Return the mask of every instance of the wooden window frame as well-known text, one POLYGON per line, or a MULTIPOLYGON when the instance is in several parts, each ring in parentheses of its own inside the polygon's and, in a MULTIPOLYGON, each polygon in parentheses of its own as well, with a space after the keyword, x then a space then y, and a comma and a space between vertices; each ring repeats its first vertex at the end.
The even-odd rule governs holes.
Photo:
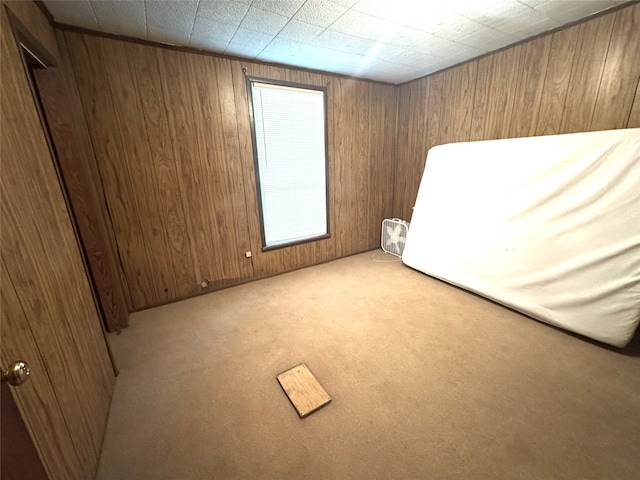
POLYGON ((246 76, 246 86, 252 142, 257 202, 259 213, 259 220, 260 226, 262 251, 265 252, 331 238, 330 227, 330 206, 329 173, 328 130, 328 99, 327 101, 328 91, 325 86, 310 85, 286 81, 269 79, 258 77, 246 76), (316 236, 270 246, 266 245, 266 240, 260 176, 253 102, 252 83, 262 83, 271 85, 319 91, 323 92, 324 126, 325 160, 325 186, 326 198, 325 202, 326 216, 326 233, 316 236))

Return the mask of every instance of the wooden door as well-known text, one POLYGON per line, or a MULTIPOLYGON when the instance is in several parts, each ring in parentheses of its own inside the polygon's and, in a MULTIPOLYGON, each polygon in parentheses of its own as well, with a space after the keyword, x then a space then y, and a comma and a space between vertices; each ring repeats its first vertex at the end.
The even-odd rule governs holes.
POLYGON ((50 139, 55 148, 56 158, 77 225, 78 234, 82 242, 87 262, 95 286, 96 298, 100 304, 107 330, 112 332, 128 326, 128 315, 124 291, 117 271, 119 267, 115 261, 114 255, 107 250, 106 242, 112 227, 103 223, 107 221, 102 213, 106 211, 104 200, 97 191, 101 186, 82 111, 78 99, 73 103, 71 99, 73 86, 60 66, 32 69, 34 93, 38 96, 50 139))
POLYGON ((0 392, 1 405, 0 410, 1 419, 0 432, 0 477, 4 480, 47 480, 47 476, 25 424, 9 391, 9 385, 2 385, 0 392))
MULTIPOLYGON (((47 480, 46 472, 20 413, 10 392, 8 384, 3 383, 0 388, 0 477, 4 480, 47 480)), ((6 368, 8 364, 1 365, 6 368)))
POLYGON ((11 392, 49 477, 53 480, 92 479, 95 475, 114 383, 114 369, 109 357, 107 347, 62 192, 9 20, 9 5, 4 4, 1 13, 0 140, 2 147, 2 168, 0 172, 1 209, 0 254, 2 260, 1 295, 1 332, 0 359, 5 365, 19 358, 30 363, 32 375, 29 381, 11 392))

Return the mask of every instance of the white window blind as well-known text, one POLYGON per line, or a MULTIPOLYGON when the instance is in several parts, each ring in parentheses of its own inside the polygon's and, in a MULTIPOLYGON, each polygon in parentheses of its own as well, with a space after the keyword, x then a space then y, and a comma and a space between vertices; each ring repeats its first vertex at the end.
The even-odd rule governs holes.
POLYGON ((251 84, 260 195, 261 195, 265 247, 300 241, 327 234, 327 211, 324 91, 253 82, 251 84))

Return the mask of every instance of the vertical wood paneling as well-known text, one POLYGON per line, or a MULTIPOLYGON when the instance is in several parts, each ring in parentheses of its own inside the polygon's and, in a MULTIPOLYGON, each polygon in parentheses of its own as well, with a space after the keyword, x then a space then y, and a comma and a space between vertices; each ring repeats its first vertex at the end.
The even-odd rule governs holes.
POLYGON ((640 73, 640 4, 616 12, 612 35, 599 88, 590 130, 606 130, 626 127, 640 73))
POLYGON ((506 137, 522 137, 535 135, 537 122, 548 65, 552 36, 548 35, 521 45, 515 51, 518 58, 517 74, 518 80, 514 93, 514 107, 507 130, 506 137))
POLYGON ((396 88, 388 86, 279 67, 174 51, 66 32, 74 68, 92 136, 117 239, 135 308, 141 308, 207 291, 199 286, 202 280, 209 279, 211 290, 376 248, 382 219, 391 215, 395 148, 396 88), (327 87, 330 238, 263 253, 262 249, 244 68, 252 76, 327 87), (245 251, 252 251, 252 258, 244 258, 245 251))
POLYGON ((611 37, 615 17, 615 13, 602 16, 574 27, 578 29, 578 36, 568 89, 568 93, 564 107, 560 133, 569 133, 589 130, 601 81, 605 61, 611 37))
POLYGON ((551 44, 547 69, 537 121, 535 135, 547 135, 560 133, 565 101, 567 96, 571 74, 571 67, 575 52, 579 29, 575 27, 557 31, 551 35, 551 44))
POLYGON ((426 131, 428 146, 440 144, 440 131, 443 126, 443 109, 448 108, 445 104, 445 93, 446 89, 444 73, 432 75, 429 85, 429 95, 427 101, 426 109, 425 113, 427 117, 426 131))
POLYGON ((146 135, 149 154, 146 164, 146 174, 137 179, 137 189, 146 193, 154 192, 155 197, 149 199, 148 208, 156 213, 154 228, 162 231, 164 235, 155 237, 158 241, 153 243, 154 253, 164 253, 163 266, 158 268, 165 278, 174 277, 163 285, 164 289, 170 288, 168 298, 178 298, 195 294, 198 290, 198 281, 193 274, 193 268, 182 200, 177 172, 177 160, 172 156, 173 146, 167 119, 166 102, 159 74, 158 61, 155 50, 146 46, 133 44, 128 47, 134 78, 134 83, 137 87, 136 94, 140 100, 141 116, 136 123, 139 132, 146 135))
POLYGON ((128 169, 119 126, 114 105, 115 98, 112 94, 100 48, 100 39, 82 36, 65 32, 65 36, 93 145, 98 164, 119 250, 130 291, 132 306, 136 307, 161 302, 156 293, 158 289, 155 277, 150 270, 147 244, 142 232, 139 207, 136 202, 135 190, 128 169))
MULTIPOLYGON (((175 79, 182 85, 174 85, 175 90, 181 90, 187 100, 185 107, 193 111, 194 122, 183 126, 188 130, 182 138, 176 140, 186 147, 196 142, 197 151, 179 159, 184 177, 190 175, 192 183, 197 183, 197 190, 184 193, 194 202, 192 209, 201 210, 195 226, 200 239, 195 252, 195 263, 201 265, 203 275, 198 279, 210 279, 215 287, 221 287, 235 284, 250 278, 253 271, 250 259, 244 258, 244 252, 250 250, 247 228, 247 216, 244 204, 244 190, 242 166, 239 161, 239 146, 235 115, 235 103, 230 60, 181 54, 186 68, 185 74, 174 70, 175 79)), ((169 110, 169 117, 173 116, 173 111, 169 110)))
MULTIPOLYGON (((142 234, 148 249, 146 261, 140 264, 138 257, 131 258, 145 274, 142 286, 143 291, 148 290, 148 285, 155 285, 151 295, 158 303, 175 299, 178 288, 176 277, 176 271, 171 267, 173 258, 168 237, 165 201, 158 178, 158 165, 154 163, 142 104, 143 100, 136 76, 138 67, 135 62, 138 45, 130 43, 99 39, 98 51, 101 53, 101 57, 106 66, 106 72, 114 107, 116 122, 121 140, 123 157, 117 158, 115 171, 118 176, 127 171, 130 190, 129 195, 138 209, 142 234)), ((104 189, 108 192, 116 193, 111 185, 107 184, 104 189)), ((90 123, 100 123, 100 116, 89 119, 90 123)))
POLYGON ((372 122, 370 130, 370 138, 369 183, 372 187, 369 196, 370 208, 368 216, 369 229, 367 235, 367 249, 377 248, 380 244, 380 231, 383 218, 392 218, 393 202, 393 183, 396 151, 397 145, 395 124, 398 98, 396 88, 390 93, 389 88, 371 83, 372 89, 372 96, 370 105, 372 122))
POLYGON ((442 125, 440 133, 440 143, 444 143, 460 141, 468 141, 470 137, 472 116, 475 94, 476 79, 478 62, 470 62, 458 68, 452 69, 443 72, 445 84, 447 88, 445 95, 445 100, 444 109, 442 115, 442 125))
POLYGON ((640 124, 640 106, 631 106, 640 104, 637 93, 640 64, 637 53, 639 43, 638 12, 640 6, 636 4, 516 46, 467 64, 414 81, 400 87, 399 98, 399 133, 394 202, 394 214, 409 219, 416 196, 427 150, 438 143, 563 133, 611 128, 633 127, 640 124), (456 83, 456 76, 470 65, 476 65, 472 78, 473 85, 467 88, 456 83), (461 98, 469 98, 469 93, 462 93, 463 88, 472 93, 473 103, 468 137, 465 132, 465 120, 471 111, 461 98))
POLYGON ((103 118, 97 109, 85 107, 96 143, 101 143, 104 130, 114 133, 118 150, 116 155, 98 155, 108 201, 113 212, 116 235, 123 254, 126 274, 134 279, 131 285, 134 308, 141 308, 245 281, 252 276, 251 260, 244 258, 244 252, 249 250, 241 165, 238 161, 239 153, 234 94, 229 60, 187 54, 124 42, 67 34, 69 41, 76 44, 73 53, 84 104, 90 106, 99 101, 110 108, 111 118, 103 118), (100 62, 89 67, 107 78, 108 85, 99 90, 92 85, 93 75, 84 73, 88 55, 96 56, 100 62), (136 219, 120 208, 130 204, 137 212, 136 219), (131 224, 140 228, 137 232, 130 231, 131 224), (208 287, 201 287, 202 281, 210 283, 208 287))
POLYGON ((516 91, 518 74, 519 57, 522 53, 523 45, 519 45, 493 56, 491 75, 488 78, 488 89, 484 89, 488 97, 484 109, 477 112, 474 106, 474 114, 484 120, 484 128, 482 140, 502 138, 508 136, 516 98, 512 93, 516 91))
POLYGON ((472 111, 472 117, 470 139, 472 141, 485 139, 485 133, 492 91, 493 72, 497 69, 497 55, 490 55, 477 61, 478 64, 474 100, 474 105, 472 111))
POLYGON ((394 191, 394 203, 393 216, 406 219, 410 219, 413 204, 425 163, 426 156, 429 146, 427 122, 427 117, 424 113, 429 99, 430 78, 428 76, 424 81, 411 83, 400 89, 398 97, 398 136, 395 175, 396 181, 394 191), (408 158, 415 160, 411 162, 403 161, 408 158))

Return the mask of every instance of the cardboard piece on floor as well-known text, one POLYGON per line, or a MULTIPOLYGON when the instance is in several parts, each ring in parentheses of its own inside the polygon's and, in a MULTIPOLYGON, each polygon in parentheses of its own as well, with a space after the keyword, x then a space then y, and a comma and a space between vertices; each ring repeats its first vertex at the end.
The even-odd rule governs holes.
POLYGON ((303 363, 284 372, 278 375, 277 379, 286 394, 300 417, 303 418, 316 411, 329 403, 331 398, 311 373, 307 366, 303 363))

